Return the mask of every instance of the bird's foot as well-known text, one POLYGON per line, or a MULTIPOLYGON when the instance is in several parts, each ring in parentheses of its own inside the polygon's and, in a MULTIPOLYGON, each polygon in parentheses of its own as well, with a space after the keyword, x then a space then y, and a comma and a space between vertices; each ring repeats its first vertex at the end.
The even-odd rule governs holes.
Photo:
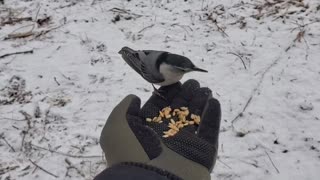
MULTIPOLYGON (((153 94, 154 94, 158 96, 166 101, 167 101, 167 98, 166 98, 161 94, 161 90, 155 88, 155 87, 152 83, 152 85, 154 89, 153 94)), ((164 92, 163 90, 162 92, 164 92)))

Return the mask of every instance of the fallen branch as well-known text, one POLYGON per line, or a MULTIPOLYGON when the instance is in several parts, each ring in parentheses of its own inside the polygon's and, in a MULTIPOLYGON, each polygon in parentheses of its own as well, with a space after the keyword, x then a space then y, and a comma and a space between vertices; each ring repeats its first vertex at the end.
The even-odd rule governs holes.
POLYGON ((2 58, 4 58, 8 56, 19 54, 31 54, 35 51, 31 50, 26 50, 28 51, 24 51, 9 53, 5 54, 0 56, 0 60, 2 58))
POLYGON ((42 167, 38 165, 30 159, 28 160, 35 166, 44 172, 56 178, 60 177, 50 172, 42 167))

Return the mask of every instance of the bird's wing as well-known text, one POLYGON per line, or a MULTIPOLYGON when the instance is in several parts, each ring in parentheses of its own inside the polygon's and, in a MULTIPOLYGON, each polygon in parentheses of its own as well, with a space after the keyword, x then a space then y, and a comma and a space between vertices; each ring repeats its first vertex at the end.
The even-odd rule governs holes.
POLYGON ((142 58, 141 61, 141 72, 143 77, 148 81, 152 83, 159 83, 164 81, 165 80, 163 76, 159 71, 159 65, 157 61, 161 55, 162 57, 162 55, 167 52, 159 51, 155 51, 150 50, 146 51, 142 51, 145 53, 146 57, 142 58))
POLYGON ((122 57, 131 68, 132 68, 138 73, 146 80, 151 83, 159 83, 164 81, 163 77, 159 72, 156 66, 157 54, 161 53, 157 51, 136 51, 132 49, 127 47, 123 47, 119 52, 122 56, 122 57))

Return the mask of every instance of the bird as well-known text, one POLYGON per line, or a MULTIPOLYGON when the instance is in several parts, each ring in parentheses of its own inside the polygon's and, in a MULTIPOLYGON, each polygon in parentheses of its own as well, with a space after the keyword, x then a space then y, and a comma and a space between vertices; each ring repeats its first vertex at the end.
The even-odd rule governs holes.
POLYGON ((190 59, 184 56, 164 51, 150 50, 134 50, 130 48, 125 46, 118 52, 122 57, 125 62, 139 74, 148 82, 151 83, 156 93, 156 94, 160 95, 157 90, 154 86, 154 84, 161 86, 168 86, 176 83, 180 81, 184 74, 195 71, 202 72, 209 72, 194 65, 190 59))

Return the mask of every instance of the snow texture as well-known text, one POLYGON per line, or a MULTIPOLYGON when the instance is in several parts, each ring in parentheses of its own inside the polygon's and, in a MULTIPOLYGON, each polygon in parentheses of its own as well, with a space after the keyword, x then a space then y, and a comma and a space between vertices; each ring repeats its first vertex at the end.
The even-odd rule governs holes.
POLYGON ((199 67, 207 69, 210 73, 190 73, 181 80, 195 78, 204 86, 209 86, 214 92, 214 96, 222 103, 222 124, 220 136, 219 158, 212 174, 212 179, 225 180, 317 180, 320 176, 320 60, 320 0, 227 0, 223 1, 205 0, 71 0, 0 0, 0 180, 19 179, 23 180, 40 179, 91 179, 105 168, 106 163, 98 143, 100 133, 108 115, 116 104, 128 94, 135 94, 142 98, 143 103, 151 95, 152 87, 127 65, 117 53, 124 46, 140 49, 164 50, 187 56, 199 67))

